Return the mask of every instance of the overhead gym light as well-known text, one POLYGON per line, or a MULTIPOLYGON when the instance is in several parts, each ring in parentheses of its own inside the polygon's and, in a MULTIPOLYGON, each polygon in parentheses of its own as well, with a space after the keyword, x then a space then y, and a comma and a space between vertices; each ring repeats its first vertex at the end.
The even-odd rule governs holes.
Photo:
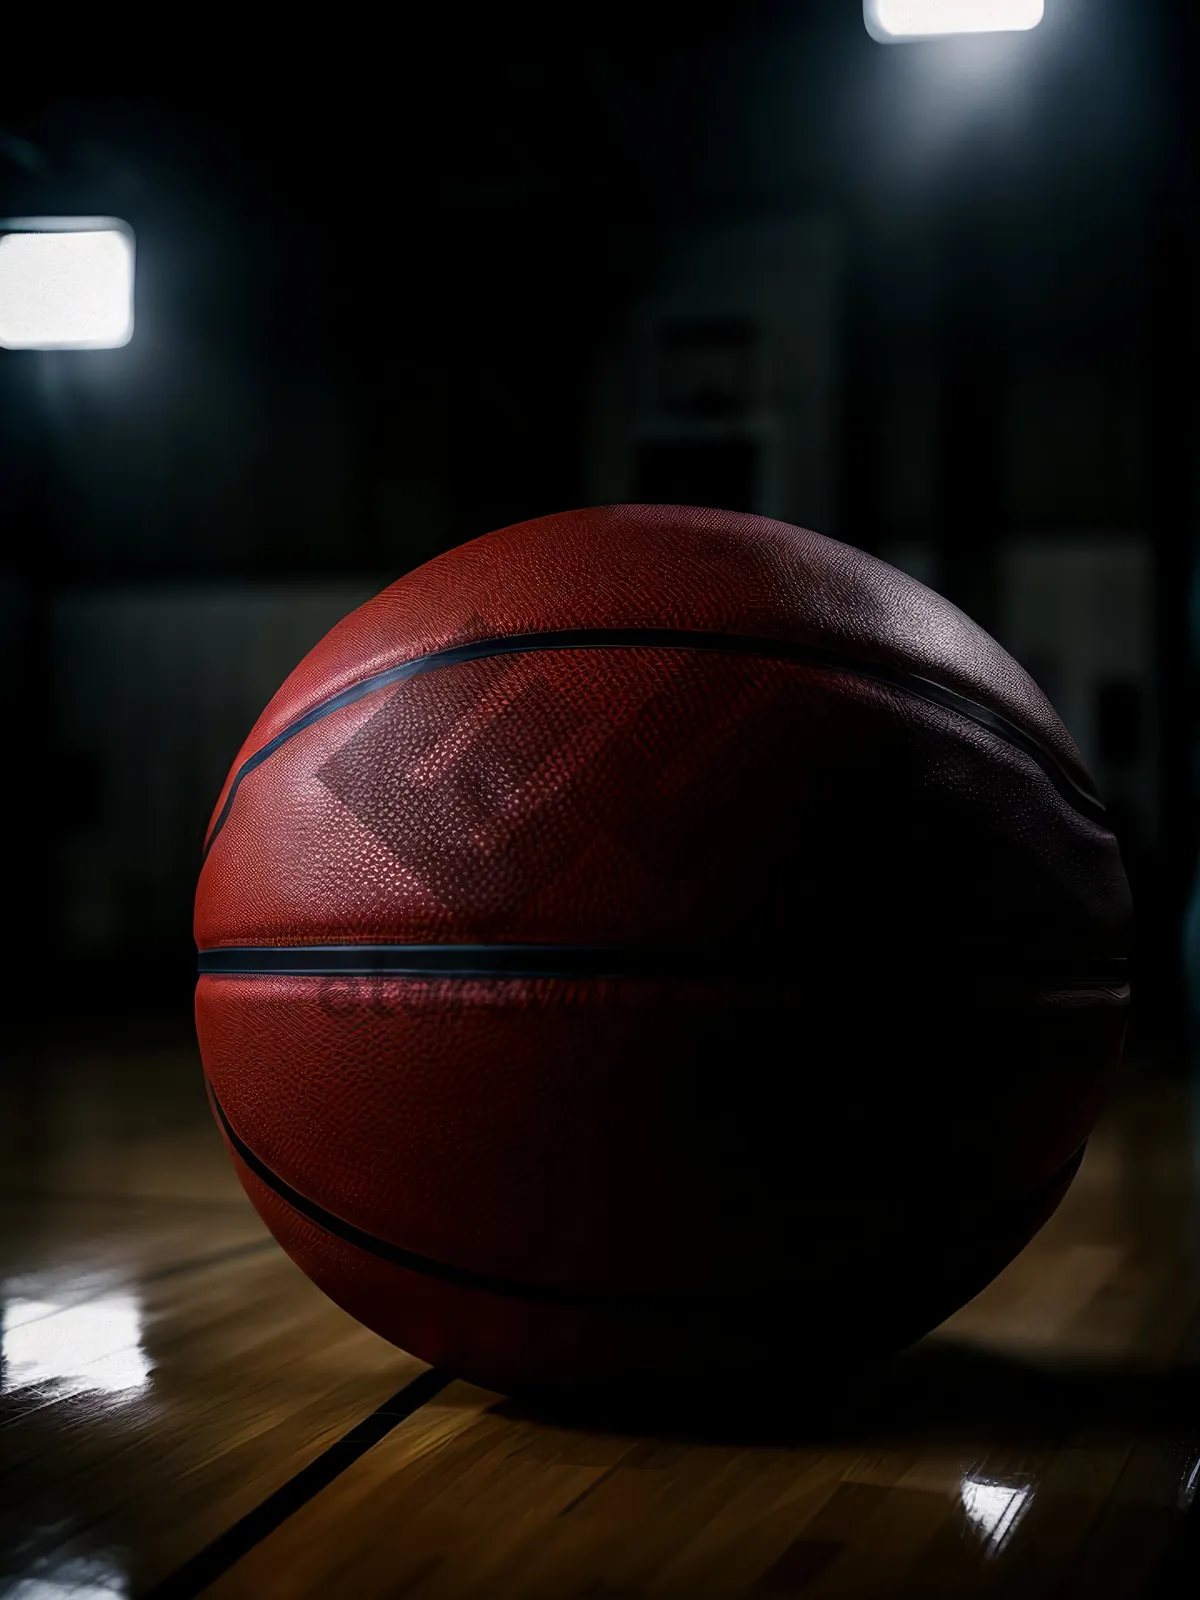
POLYGON ((132 337, 134 320, 135 241, 131 227, 113 217, 27 217, 0 220, 0 347, 12 350, 105 349, 126 345, 132 337))
POLYGON ((892 43, 957 35, 1025 31, 1038 27, 1044 16, 1044 0, 864 0, 864 21, 873 38, 881 42, 892 43))

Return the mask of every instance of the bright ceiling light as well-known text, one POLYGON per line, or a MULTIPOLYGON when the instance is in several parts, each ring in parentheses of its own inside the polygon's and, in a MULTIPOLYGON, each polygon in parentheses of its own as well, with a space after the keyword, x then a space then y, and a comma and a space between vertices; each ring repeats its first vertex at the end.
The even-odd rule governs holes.
POLYGON ((1026 31, 1039 25, 1044 16, 1044 0, 864 0, 864 21, 873 37, 883 42, 977 33, 1026 31))
POLYGON ((135 247, 131 229, 114 218, 23 218, 0 222, 0 347, 11 349, 98 349, 122 346, 132 338, 135 247))

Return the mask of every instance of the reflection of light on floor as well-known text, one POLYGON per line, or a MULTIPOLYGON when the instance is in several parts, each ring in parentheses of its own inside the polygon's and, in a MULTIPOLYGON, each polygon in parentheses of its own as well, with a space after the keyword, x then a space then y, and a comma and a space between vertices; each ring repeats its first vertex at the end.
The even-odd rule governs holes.
POLYGON ((1197 1490, 1200 1486, 1200 1455, 1193 1460, 1185 1471, 1181 1483, 1179 1503, 1181 1509, 1186 1510, 1190 1508, 1196 1496, 1197 1490))
POLYGON ((130 1293, 110 1293, 75 1305, 20 1299, 9 1300, 0 1312, 0 1393, 36 1386, 49 1386, 55 1394, 120 1393, 145 1387, 151 1368, 142 1347, 142 1321, 140 1303, 130 1293))
POLYGON ((967 1476, 962 1479, 960 1490, 962 1503, 967 1516, 980 1533, 985 1543, 985 1554, 990 1557, 999 1552, 1024 1514, 1032 1497, 1032 1490, 1026 1485, 1015 1485, 967 1476))
POLYGON ((47 1568, 43 1575, 24 1577, 12 1587, 4 1590, 4 1600, 124 1600, 129 1591, 125 1574, 117 1569, 107 1557, 97 1557, 68 1559, 47 1568))

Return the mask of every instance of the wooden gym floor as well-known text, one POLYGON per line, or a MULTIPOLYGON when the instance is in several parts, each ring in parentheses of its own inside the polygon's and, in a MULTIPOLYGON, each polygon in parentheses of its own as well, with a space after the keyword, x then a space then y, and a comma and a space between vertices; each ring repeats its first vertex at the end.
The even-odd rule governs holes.
POLYGON ((1061 1212, 999 1281, 929 1339, 845 1391, 819 1372, 800 1375, 808 1401, 784 1405, 780 1374, 747 1371, 740 1395, 696 1394, 688 1416, 658 1420, 549 1416, 433 1372, 365 1332, 321 1297, 270 1241, 236 1185, 204 1104, 195 1050, 179 1030, 107 1026, 26 1045, 6 1076, 0 1180, 3 1357, 0 1366, 0 1595, 29 1600, 130 1596, 577 1597, 1016 1596, 1119 1597, 1199 1593, 1196 1527, 1185 1516, 1200 1484, 1200 1237, 1196 1225, 1198 1124, 1189 1090, 1134 1064, 1061 1212))

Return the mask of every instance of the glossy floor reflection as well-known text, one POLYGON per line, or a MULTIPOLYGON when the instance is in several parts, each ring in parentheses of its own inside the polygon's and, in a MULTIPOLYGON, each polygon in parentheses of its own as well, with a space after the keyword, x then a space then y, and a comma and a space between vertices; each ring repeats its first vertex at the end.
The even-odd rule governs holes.
POLYGON ((1178 1540, 1200 1487, 1200 1142, 1193 1094, 1135 1065, 1058 1216, 998 1281, 925 1342, 847 1385, 824 1373, 747 1373, 738 1394, 696 1394, 672 1405, 539 1410, 456 1382, 391 1411, 386 1403, 425 1369, 338 1313, 276 1250, 241 1195, 207 1115, 192 1045, 181 1030, 108 1026, 35 1042, 6 1084, 0 1171, 0 1595, 45 1600, 203 1592, 226 1596, 682 1596, 1137 1596, 1176 1592, 1188 1548, 1178 1540))

